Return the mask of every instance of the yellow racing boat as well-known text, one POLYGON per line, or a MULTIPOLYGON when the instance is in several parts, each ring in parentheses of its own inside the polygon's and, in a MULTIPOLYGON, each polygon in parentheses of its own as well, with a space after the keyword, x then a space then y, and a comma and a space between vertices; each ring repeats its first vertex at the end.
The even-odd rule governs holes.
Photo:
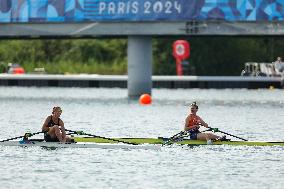
MULTIPOLYGON (((74 141, 77 142, 84 142, 105 143, 120 143, 118 142, 125 143, 146 144, 164 144, 164 143, 169 141, 169 138, 160 137, 156 138, 111 138, 91 137, 73 137, 74 141)), ((216 141, 209 144, 216 145, 233 145, 237 146, 241 145, 250 146, 284 146, 284 141, 279 142, 267 141, 216 141)), ((167 144, 177 143, 176 144, 195 146, 196 145, 208 145, 207 141, 196 140, 184 139, 183 140, 175 142, 171 142, 167 144)))

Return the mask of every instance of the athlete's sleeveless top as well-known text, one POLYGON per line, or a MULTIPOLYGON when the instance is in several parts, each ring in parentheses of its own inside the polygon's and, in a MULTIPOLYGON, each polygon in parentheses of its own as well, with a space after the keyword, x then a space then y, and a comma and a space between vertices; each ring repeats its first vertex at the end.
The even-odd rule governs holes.
POLYGON ((59 117, 58 120, 57 124, 53 122, 52 115, 50 116, 50 120, 47 125, 49 127, 51 127, 55 125, 59 125, 60 119, 59 117))
MULTIPOLYGON (((56 138, 51 138, 51 136, 47 133, 49 132, 45 132, 44 134, 44 138, 46 142, 58 142, 60 141, 56 138)), ((53 122, 52 118, 52 114, 50 117, 50 120, 47 125, 49 127, 51 127, 55 125, 59 125, 60 119, 59 117, 58 119, 58 123, 57 124, 53 122)))
MULTIPOLYGON (((200 123, 200 120, 198 116, 196 115, 190 114, 190 119, 188 125, 188 127, 192 126, 197 125, 200 123)), ((194 129, 190 129, 189 132, 198 132, 200 131, 196 128, 192 128, 194 129)))

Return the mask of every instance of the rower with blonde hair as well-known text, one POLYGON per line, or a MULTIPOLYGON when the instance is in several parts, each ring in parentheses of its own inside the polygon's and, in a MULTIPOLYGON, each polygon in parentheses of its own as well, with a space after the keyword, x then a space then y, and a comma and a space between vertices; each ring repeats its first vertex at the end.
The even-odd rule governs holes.
POLYGON ((54 107, 53 107, 52 111, 52 115, 51 115, 46 118, 44 123, 42 127, 42 132, 44 132, 44 138, 46 142, 70 142, 71 140, 71 138, 67 136, 66 135, 64 124, 64 123, 60 117, 62 113, 62 109, 58 106, 54 107))

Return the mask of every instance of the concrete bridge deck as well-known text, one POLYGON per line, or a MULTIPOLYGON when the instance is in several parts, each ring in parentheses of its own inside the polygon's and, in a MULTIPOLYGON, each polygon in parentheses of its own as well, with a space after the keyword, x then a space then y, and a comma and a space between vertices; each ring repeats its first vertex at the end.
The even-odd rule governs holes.
MULTIPOLYGON (((217 89, 234 88, 245 88, 249 89, 268 88, 272 87, 277 88, 284 88, 284 78, 278 77, 253 77, 231 76, 162 76, 152 76, 152 84, 153 88, 168 88, 172 89, 183 88, 201 88, 208 89, 213 88, 217 89)), ((120 88, 127 88, 128 75, 94 75, 96 74, 89 75, 85 74, 73 75, 49 75, 27 74, 20 75, 4 74, 0 74, 0 86, 23 86, 28 87, 32 86, 41 87, 94 87, 98 88, 102 87, 107 88, 117 87, 120 88)))

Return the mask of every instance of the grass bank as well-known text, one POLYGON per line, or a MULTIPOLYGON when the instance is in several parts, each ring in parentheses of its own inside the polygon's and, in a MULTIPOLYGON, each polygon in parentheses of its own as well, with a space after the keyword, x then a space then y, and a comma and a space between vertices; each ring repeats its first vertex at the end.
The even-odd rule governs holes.
POLYGON ((117 75, 122 75, 127 74, 127 64, 126 60, 122 60, 118 62, 107 63, 103 63, 91 62, 85 63, 69 61, 61 61, 54 63, 47 63, 39 62, 35 63, 25 62, 21 64, 25 69, 27 73, 33 73, 35 68, 44 68, 47 74, 77 74, 79 73, 84 74, 82 73, 91 74, 96 73, 96 74, 117 75))

